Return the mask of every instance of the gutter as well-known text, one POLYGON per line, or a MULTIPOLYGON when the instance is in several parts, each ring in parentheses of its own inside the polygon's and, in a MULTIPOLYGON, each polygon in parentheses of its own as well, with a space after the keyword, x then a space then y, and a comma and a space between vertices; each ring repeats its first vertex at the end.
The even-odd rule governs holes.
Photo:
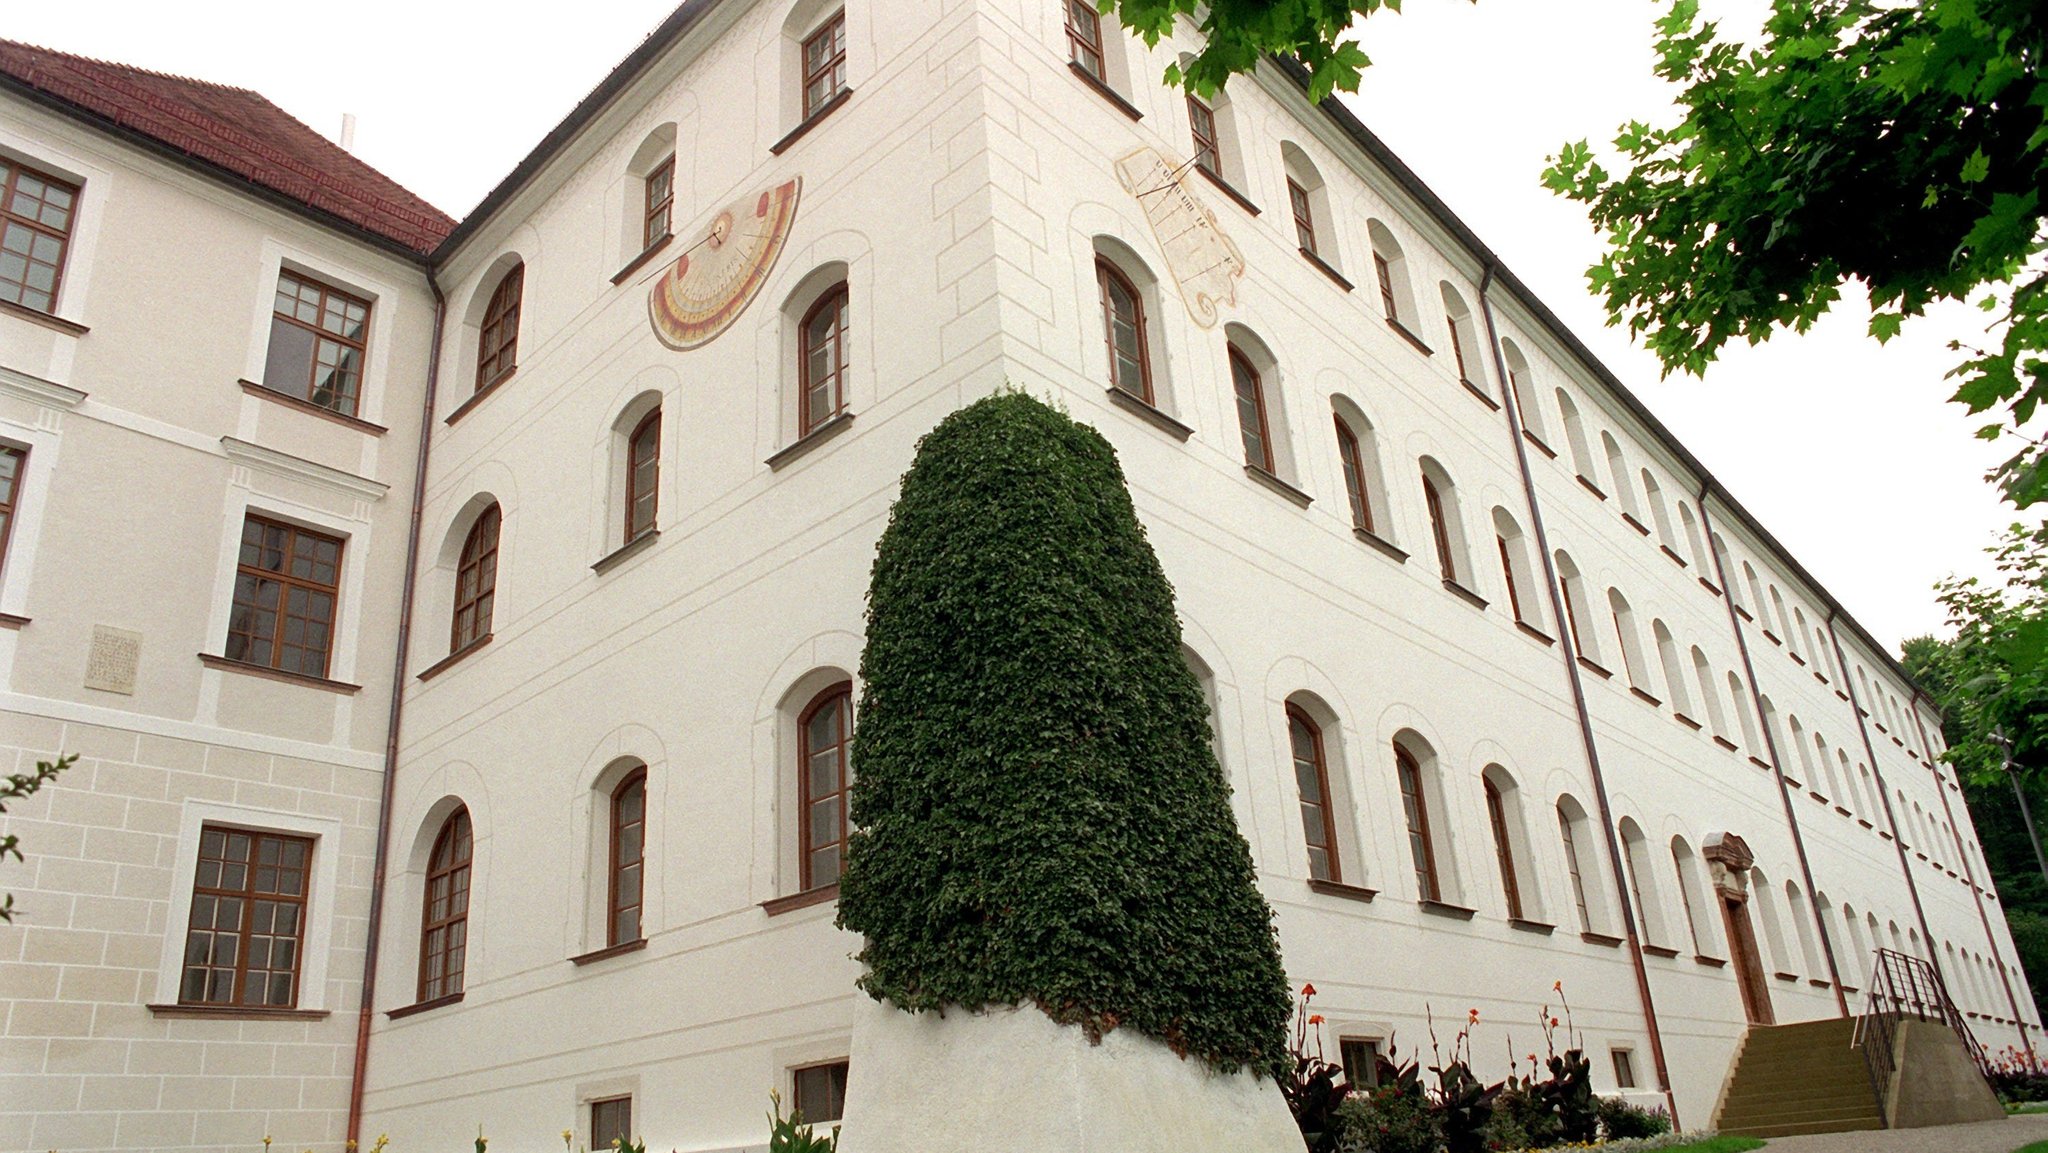
MULTIPOLYGON (((1725 591, 1721 595, 1743 664, 1744 674, 1769 758, 1808 899, 1807 904, 1819 938, 1840 1017, 1850 1017, 1833 942, 1820 910, 1819 896, 1793 802, 1783 771, 1784 761, 1771 726, 1763 710, 1762 694, 1751 654, 1736 608, 1730 580, 1721 550, 1713 548, 1714 534, 1708 504, 1709 488, 1704 483, 1696 499, 1700 509, 1701 527, 1720 587, 1725 591)), ((1703 694, 1717 691, 1714 685, 1702 685, 1703 694)))
POLYGON ((424 498, 447 304, 430 268, 424 272, 436 305, 422 405, 419 445, 416 456, 402 595, 393 667, 382 787, 379 805, 377 837, 368 917, 346 1132, 347 1149, 359 1149, 360 1130, 387 877, 387 868, 407 661, 409 653, 424 510, 424 498))
POLYGON ((1553 618, 1557 623, 1560 650, 1566 670, 1621 911, 1638 996, 1642 1009, 1658 1084, 1665 1097, 1674 1131, 1680 1131, 1679 1116, 1631 899, 1631 889, 1624 871, 1624 859, 1611 811, 1583 680, 1576 658, 1576 640, 1566 625, 1569 619, 1543 521, 1514 390, 1507 386, 1508 375, 1488 294, 1498 264, 1488 260, 1476 295, 1487 326, 1487 337, 1495 370, 1505 394, 1502 405, 1527 501, 1534 541, 1541 557, 1553 618))

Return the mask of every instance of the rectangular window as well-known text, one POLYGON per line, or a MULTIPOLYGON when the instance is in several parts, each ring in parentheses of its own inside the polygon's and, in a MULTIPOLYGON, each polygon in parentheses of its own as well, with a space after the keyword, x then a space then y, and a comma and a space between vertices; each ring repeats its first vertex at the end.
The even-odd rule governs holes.
POLYGON ((9 540, 18 502, 20 480, 25 468, 26 450, 0 443, 0 573, 4 573, 9 540))
POLYGON ((0 156, 0 299, 46 313, 54 311, 79 188, 0 156))
POLYGON ((846 37, 844 11, 835 14, 803 43, 804 75, 804 118, 808 119, 846 88, 846 37))
POLYGON ((800 1068, 794 1071, 794 1112, 806 1123, 838 1122, 843 1116, 849 1062, 843 1060, 800 1068))
POLYGON ((1290 206, 1300 248, 1311 254, 1317 253, 1317 247, 1312 213, 1308 193, 1290 177, 1287 182, 1290 206))
POLYGON ((670 235, 672 226, 673 188, 675 157, 670 154, 646 177, 643 238, 643 250, 670 235))
POLYGON ((1345 1037, 1339 1041, 1340 1059, 1347 1084, 1355 1088, 1366 1087, 1375 1087, 1379 1084, 1377 1066, 1380 1054, 1380 1040, 1374 1039, 1345 1037))
POLYGON ((1615 1048, 1611 1052, 1617 1087, 1623 1089, 1632 1089, 1638 1087, 1633 1067, 1632 1051, 1628 1049, 1615 1048))
POLYGON ((1194 163, 1211 175, 1221 178, 1220 159, 1215 123, 1212 109, 1191 94, 1187 100, 1194 150, 1194 163))
POLYGON ((259 833, 208 825, 202 828, 179 995, 180 1004, 280 1008, 296 1006, 313 839, 272 833, 259 833))
POLYGON ((606 1150, 614 1148, 615 1144, 630 1141, 632 1137, 632 1099, 629 1095, 590 1102, 591 1122, 590 1150, 606 1150))
POLYGON ((356 416, 363 371, 370 304, 312 279, 287 271, 279 274, 263 381, 265 387, 346 415, 356 416))
POLYGON ((1101 32, 1099 14, 1091 0, 1066 0, 1066 32, 1069 43, 1071 60, 1099 82, 1108 83, 1101 44, 1101 32))
POLYGON ((274 521, 250 513, 245 520, 225 654, 227 658, 315 677, 326 677, 335 617, 343 540, 274 521))

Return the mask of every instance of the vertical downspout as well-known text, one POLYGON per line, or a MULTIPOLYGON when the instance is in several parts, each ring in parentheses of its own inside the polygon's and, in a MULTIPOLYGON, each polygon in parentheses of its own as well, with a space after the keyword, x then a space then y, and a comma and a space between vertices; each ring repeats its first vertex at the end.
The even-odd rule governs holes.
MULTIPOLYGON (((1734 606, 1733 587, 1719 551, 1713 547, 1714 536, 1708 505, 1711 487, 1704 479, 1697 497, 1708 551, 1714 563, 1716 575, 1752 696, 1752 703, 1769 757, 1808 898, 1807 903, 1821 943, 1840 1017, 1850 1016, 1831 936, 1821 915, 1818 890, 1814 880, 1792 798, 1783 773, 1784 762, 1763 711, 1761 688, 1754 668, 1752 656, 1734 606)), ((1713 685, 1703 687, 1704 692, 1716 691, 1713 685)))
POLYGON ((395 778, 402 714, 403 690, 406 677, 423 520, 424 495, 445 319, 445 299, 430 267, 424 271, 435 306, 416 457, 404 575, 394 659, 376 843, 346 1133, 347 1148, 358 1149, 387 872, 386 863, 395 792, 395 778))
POLYGON ((1681 1129, 1658 1020, 1637 929, 1637 922, 1597 749, 1597 744, 1581 674, 1576 660, 1575 641, 1565 624, 1569 621, 1542 517, 1514 390, 1510 385, 1487 290, 1497 269, 1490 261, 1485 267, 1478 293, 1495 370, 1503 391, 1503 406, 1528 505, 1532 534, 1543 564, 1553 617, 1557 624, 1560 648, 1567 673, 1624 924, 1626 939, 1659 1087, 1665 1096, 1674 1132, 1681 1129))
MULTIPOLYGON (((1983 894, 1975 879, 1959 828, 1954 820, 1953 811, 1939 773, 1934 770, 1937 789, 1943 803, 1944 815, 1956 844, 1956 852, 1975 902, 1999 976, 2022 1041, 2032 1064, 2034 1060, 2033 1045, 2000 953, 1996 937, 1984 905, 1983 894)), ((1918 701, 1928 698, 1916 686, 1911 709, 1923 752, 1932 753, 1927 731, 1918 708, 1918 701)))
POLYGON ((1933 967, 1940 974, 1940 958, 1927 920, 1900 831, 1889 788, 1885 784, 1857 692, 1855 679, 1849 675, 1849 667, 1834 625, 1835 612, 1831 610, 1826 622, 1829 637, 1857 725, 1884 808, 1887 820, 1919 925, 1933 967))

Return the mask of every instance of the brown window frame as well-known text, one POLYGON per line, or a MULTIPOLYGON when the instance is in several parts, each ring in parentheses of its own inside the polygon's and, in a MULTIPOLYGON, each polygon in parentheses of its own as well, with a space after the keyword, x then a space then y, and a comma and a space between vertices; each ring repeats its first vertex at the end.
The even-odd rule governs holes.
POLYGON ((1638 1088, 1633 1063, 1633 1050, 1625 1048, 1612 1048, 1610 1052, 1616 1079, 1617 1088, 1625 1090, 1638 1088))
POLYGON ((1400 323, 1396 292, 1392 281, 1390 261, 1376 249, 1373 253, 1375 273, 1386 321, 1400 323))
POLYGON ((1378 1062, 1381 1057, 1380 1047, 1383 1043, 1381 1038, 1339 1037, 1340 1063, 1344 1073, 1346 1084, 1357 1090, 1379 1087, 1378 1062))
POLYGON ((53 316, 61 293, 71 231, 77 214, 81 186, 0 155, 0 242, 15 229, 26 230, 31 236, 31 250, 35 239, 54 240, 58 248, 53 259, 38 259, 33 252, 24 254, 24 279, 20 281, 0 280, 0 300, 53 316), (16 202, 23 177, 41 182, 45 190, 35 201, 39 209, 33 216, 17 210, 16 202), (31 288, 26 276, 37 264, 52 268, 47 305, 37 305, 26 298, 31 294, 44 295, 44 290, 31 288), (64 217, 60 226, 44 221, 41 208, 50 208, 49 191, 58 191, 68 197, 68 203, 57 207, 64 217))
POLYGON ((1398 743, 1394 746, 1398 781, 1402 798, 1420 899, 1433 902, 1441 900, 1441 887, 1428 814, 1428 804, 1420 765, 1417 759, 1398 743))
POLYGON ((312 837, 210 824, 202 825, 179 986, 178 1004, 243 1008, 289 1009, 297 1007, 303 973, 304 939, 316 840, 312 837), (289 973, 290 994, 285 1000, 250 999, 252 937, 290 941, 288 967, 266 966, 259 972, 270 975, 289 973), (265 844, 278 846, 278 862, 268 868, 274 873, 297 872, 300 890, 295 894, 273 887, 266 890, 259 886, 265 844), (291 933, 257 932, 258 902, 293 908, 291 933), (236 943, 230 965, 194 964, 214 956, 196 941, 192 934, 203 931, 220 938, 232 933, 236 943), (239 902, 234 929, 202 927, 197 923, 203 903, 216 912, 221 901, 239 902), (231 972, 229 997, 225 1000, 191 994, 194 975, 200 975, 202 995, 206 990, 205 974, 223 971, 231 972), (240 885, 206 884, 210 864, 216 880, 224 883, 233 867, 242 869, 240 885), (247 856, 238 860, 229 855, 236 838, 248 838, 247 856), (287 848, 295 846, 302 851, 297 868, 284 867, 287 848), (208 856, 209 838, 219 837, 219 855, 208 856))
POLYGON ((466 537, 459 558, 451 625, 450 652, 459 652, 491 634, 495 594, 495 581, 502 515, 500 505, 494 502, 479 514, 466 537))
POLYGON ((850 1067, 849 1060, 841 1059, 836 1061, 820 1062, 792 1069, 792 1109, 804 1122, 819 1123, 838 1122, 843 1118, 847 1078, 850 1067), (829 1112, 831 1116, 815 1115, 806 1109, 805 1074, 823 1073, 825 1082, 824 1088, 827 1098, 824 1109, 817 1111, 822 1114, 829 1112))
POLYGON ((1689 876, 1685 862, 1679 855, 1675 843, 1670 849, 1681 907, 1695 955, 1705 955, 1706 951, 1700 938, 1699 922, 1696 918, 1689 883, 1693 879, 1689 876))
POLYGON ((459 808, 445 820, 431 851, 421 910, 422 921, 417 1000, 422 1003, 463 992, 466 971, 467 931, 474 845, 473 826, 466 807, 459 808), (436 916, 436 902, 444 902, 440 916, 436 916))
POLYGON ((846 89, 846 46, 845 15, 843 7, 802 41, 800 53, 803 64, 803 119, 808 120, 846 89), (814 54, 814 48, 824 45, 824 54, 814 54))
POLYGON ((818 693, 798 716, 798 854, 801 891, 807 891, 835 883, 844 870, 850 821, 847 812, 851 779, 850 750, 852 735, 851 681, 840 681, 818 693), (836 787, 828 794, 814 794, 811 781, 811 758, 824 750, 812 747, 810 729, 813 718, 825 708, 837 709, 838 738, 832 747, 836 752, 836 787), (815 840, 811 811, 814 803, 833 798, 838 802, 837 837, 824 841, 815 840), (837 868, 831 878, 820 878, 814 873, 813 858, 826 847, 836 850, 837 868))
POLYGON ((1460 382, 1467 385, 1473 385, 1467 365, 1458 319, 1447 311, 1445 315, 1449 339, 1454 356, 1455 365, 1460 382))
POLYGON ((1248 356, 1234 344, 1228 344, 1227 349, 1245 462, 1270 474, 1275 472, 1274 455, 1261 374, 1248 356), (1256 417, 1256 430, 1245 420, 1247 403, 1256 417), (1255 433, 1258 442, 1254 444, 1252 438, 1255 433))
MULTIPOLYGON (((263 386, 345 416, 357 417, 368 364, 367 343, 373 310, 372 302, 338 288, 314 276, 287 268, 279 271, 265 362, 263 386), (295 382, 271 379, 280 325, 312 334, 313 342, 304 381, 295 382), (316 291, 312 304, 320 322, 310 322, 293 313, 282 312, 275 306, 287 282, 316 291), (350 305, 361 309, 354 336, 324 324, 331 310, 338 307, 345 325, 350 305), (322 341, 339 347, 334 372, 329 374, 329 384, 321 384, 322 361, 320 356, 322 341), (344 374, 340 391, 330 391, 335 374, 349 372, 343 367, 350 352, 354 353, 353 389, 344 374), (322 391, 329 391, 329 399, 321 399, 322 391)), ((303 291, 293 291, 294 302, 305 303, 303 291)))
POLYGON ((1524 914, 1503 797, 1493 779, 1482 777, 1484 794, 1496 847, 1497 860, 1501 875, 1508 914, 1511 919, 1521 920, 1524 914))
POLYGON ((1567 871, 1582 932, 1592 932, 1593 928, 1577 841, 1577 836, 1573 826, 1574 820, 1560 802, 1556 809, 1567 871))
MULTIPOLYGON (((264 547, 261 537, 255 544, 260 562, 254 565, 239 557, 228 634, 223 655, 228 659, 325 679, 332 659, 333 635, 340 609, 339 584, 346 553, 346 540, 252 512, 246 513, 241 545, 244 554, 252 546, 249 538, 252 525, 286 533, 280 553, 285 568, 275 570, 261 567, 260 560, 264 547), (329 607, 317 670, 287 666, 282 662, 289 630, 284 626, 292 592, 328 597, 329 607), (322 584, 314 579, 296 576, 289 571, 301 539, 335 546, 333 564, 334 584, 322 584), (267 655, 250 651, 257 639, 255 632, 236 630, 238 614, 271 611, 275 619, 267 655), (266 611, 259 601, 244 595, 244 579, 277 584, 281 589, 275 607, 266 611), (244 638, 238 653, 237 637, 244 638)), ((310 626, 323 623, 302 615, 298 619, 310 626)))
POLYGON ((842 281, 825 290, 805 313, 799 325, 798 340, 799 381, 798 402, 799 436, 807 436, 844 411, 847 368, 847 332, 850 327, 850 294, 846 282, 842 281), (811 363, 815 349, 812 327, 815 320, 828 309, 837 310, 830 332, 833 366, 822 383, 815 378, 811 363), (810 398, 813 391, 822 386, 829 390, 830 410, 813 419, 810 398))
POLYGON ((1313 255, 1318 254, 1313 213, 1307 190, 1290 175, 1286 181, 1291 214, 1297 233, 1297 238, 1301 249, 1313 255))
POLYGON ((614 1140, 631 1141, 633 1097, 629 1094, 592 1100, 589 1104, 591 1132, 590 1150, 615 1149, 614 1140), (607 1118, 605 1113, 615 1110, 622 1113, 621 1117, 607 1118), (607 1120, 611 1123, 603 1129, 599 1126, 607 1120))
POLYGON ((1086 0, 1066 0, 1065 29, 1070 51, 1070 60, 1100 83, 1107 84, 1108 80, 1099 11, 1086 0), (1077 27, 1077 16, 1085 27, 1077 27))
POLYGON ((24 479, 31 450, 25 447, 0 442, 0 458, 12 460, 11 468, 4 475, 0 475, 0 576, 4 576, 12 530, 17 517, 20 500, 20 490, 24 479))
POLYGON ((1097 277, 1101 300, 1110 380, 1110 386, 1142 400, 1149 405, 1155 403, 1144 297, 1132 281, 1108 259, 1098 256, 1096 262, 1097 277), (1131 316, 1125 321, 1135 332, 1138 389, 1130 387, 1129 382, 1119 378, 1119 365, 1122 361, 1116 341, 1118 314, 1114 301, 1117 291, 1126 295, 1131 303, 1131 316))
POLYGON ((651 169, 644 181, 643 220, 643 250, 650 248, 672 234, 672 215, 674 199, 674 180, 675 156, 672 152, 651 169))
POLYGON ((489 299, 479 331, 478 356, 475 391, 480 392, 510 376, 516 370, 519 320, 522 311, 524 262, 512 266, 501 279, 489 299))
POLYGON ((640 941, 645 937, 644 911, 647 819, 646 794, 647 770, 643 765, 627 774, 613 790, 609 800, 609 833, 606 942, 608 947, 640 941), (625 858, 625 845, 628 832, 637 829, 639 847, 630 861, 625 858), (639 808, 638 817, 631 817, 628 804, 637 788, 639 808), (631 936, 622 932, 624 915, 631 912, 631 936))
POLYGON ((1496 536, 1505 584, 1513 617, 1517 622, 1527 623, 1522 608, 1521 596, 1511 554, 1511 547, 1505 535, 1496 532, 1496 536))
POLYGON ((1421 477, 1427 511, 1430 519, 1433 540, 1444 579, 1455 583, 1459 579, 1450 536, 1450 529, 1441 494, 1434 480, 1425 471, 1421 477))
POLYGON ((661 408, 657 407, 639 421, 627 438, 623 543, 630 543, 657 527, 660 454, 661 408), (643 471, 649 474, 643 479, 643 471))
POLYGON ((1344 483, 1353 516, 1354 526, 1369 533, 1374 531, 1373 513, 1360 440, 1341 415, 1333 415, 1337 436, 1344 483))
POLYGON ((1301 708, 1289 702, 1284 710, 1289 732, 1290 758, 1294 767, 1305 840, 1307 844, 1311 879, 1342 883, 1343 878, 1324 743, 1320 725, 1301 708), (1305 734, 1309 744, 1310 762, 1303 764, 1297 732, 1305 734), (1319 831, 1323 839, 1321 846, 1306 840, 1310 831, 1319 831), (1312 800, 1302 788, 1306 784, 1313 784, 1318 796, 1312 800), (1317 850, 1323 853, 1322 865, 1318 869, 1317 850))
POLYGON ((1194 148, 1194 163, 1212 176, 1222 179, 1220 148, 1213 108, 1190 93, 1186 99, 1189 116, 1191 136, 1194 148))

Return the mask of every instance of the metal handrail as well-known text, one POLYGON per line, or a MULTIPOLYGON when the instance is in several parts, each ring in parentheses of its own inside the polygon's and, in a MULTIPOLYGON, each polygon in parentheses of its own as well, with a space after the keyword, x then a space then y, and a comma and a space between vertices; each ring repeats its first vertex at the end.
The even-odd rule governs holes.
POLYGON ((1885 1117, 1890 1079, 1896 1068, 1894 1054, 1899 1022, 1909 1016, 1948 1025, 1959 1037, 1981 1073, 1990 1078, 1989 1060, 1949 995, 1939 971, 1924 959, 1889 949, 1877 949, 1875 953, 1872 977, 1864 1011, 1857 1022, 1852 1045, 1861 1048, 1881 1119, 1885 1117))

